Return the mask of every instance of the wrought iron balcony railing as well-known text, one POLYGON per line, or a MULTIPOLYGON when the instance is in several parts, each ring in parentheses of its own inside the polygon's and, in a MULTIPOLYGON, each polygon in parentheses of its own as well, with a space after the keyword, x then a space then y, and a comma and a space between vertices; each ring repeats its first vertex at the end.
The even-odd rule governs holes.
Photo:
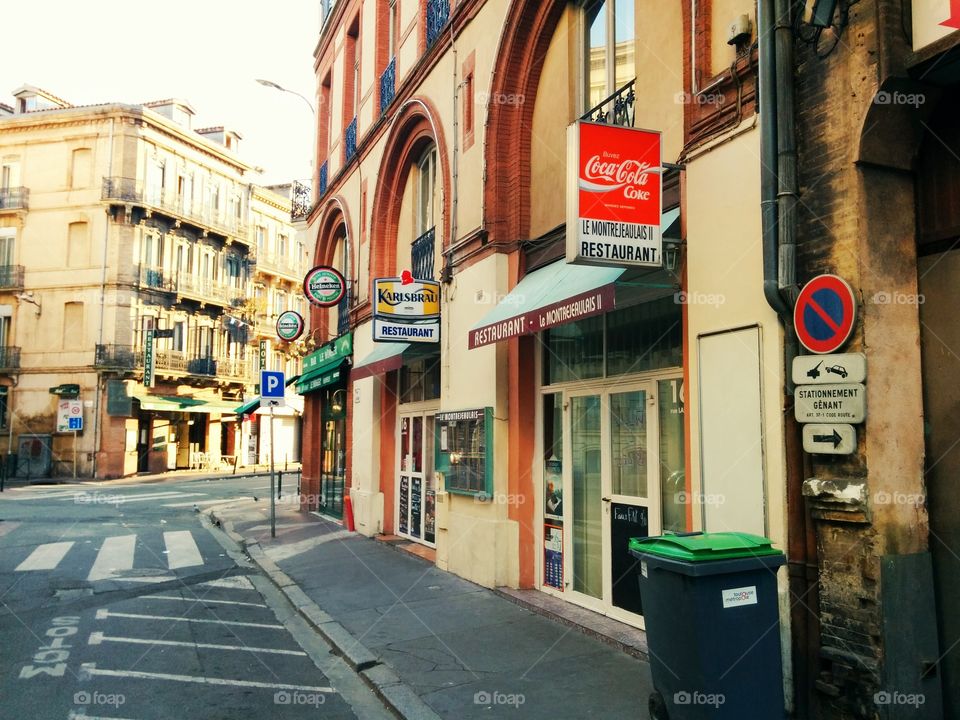
POLYGON ((7 290, 22 289, 24 285, 24 267, 21 265, 5 265, 0 267, 0 290, 7 290))
POLYGON ((21 368, 20 359, 21 348, 13 346, 2 346, 0 349, 0 372, 9 373, 17 371, 21 368))
POLYGON ((427 46, 432 46, 449 19, 450 8, 450 4, 449 0, 428 0, 427 5, 427 46))
POLYGON ((322 197, 326 194, 328 178, 328 165, 327 161, 324 161, 319 170, 318 177, 318 197, 322 197))
POLYGON ((231 212, 225 212, 173 193, 158 187, 145 187, 134 178, 114 177, 103 177, 101 200, 141 205, 155 209, 204 229, 209 229, 221 234, 235 238, 244 243, 248 243, 246 224, 241 217, 231 216, 231 212))
POLYGON ((355 116, 345 130, 345 162, 348 164, 356 153, 357 141, 357 117, 355 116))
POLYGON ((256 266, 257 270, 271 272, 275 274, 282 274, 300 280, 308 268, 303 267, 303 263, 298 258, 282 257, 263 252, 258 255, 256 262, 256 266))
POLYGON ((310 186, 295 180, 292 185, 292 199, 291 220, 294 221, 302 220, 309 216, 312 206, 311 190, 310 186))
POLYGON ((350 315, 351 291, 349 287, 337 306, 338 319, 337 332, 338 336, 343 335, 349 331, 350 327, 350 315))
POLYGON ((582 119, 594 122, 611 124, 628 127, 633 127, 635 114, 635 78, 616 91, 582 116, 582 119))
POLYGON ((412 271, 414 278, 419 279, 430 280, 434 280, 434 262, 435 228, 431 228, 413 241, 411 252, 411 257, 412 271))
POLYGON ((24 210, 28 209, 29 189, 24 187, 8 187, 6 188, 0 188, 0 210, 24 210))
POLYGON ((386 67, 380 77, 380 111, 382 115, 392 102, 395 96, 396 64, 396 59, 392 58, 386 67))
POLYGON ((217 361, 210 357, 200 357, 191 359, 187 361, 187 373, 195 375, 202 375, 217 376, 217 361))
POLYGON ((137 365, 137 358, 136 354, 131 346, 108 344, 97 344, 95 347, 95 354, 94 367, 101 368, 123 370, 133 370, 137 365))

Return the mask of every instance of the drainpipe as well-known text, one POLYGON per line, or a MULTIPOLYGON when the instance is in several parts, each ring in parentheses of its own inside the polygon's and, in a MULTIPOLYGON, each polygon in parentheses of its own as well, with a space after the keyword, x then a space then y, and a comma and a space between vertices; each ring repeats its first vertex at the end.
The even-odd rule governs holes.
MULTIPOLYGON (((761 208, 763 255, 763 287, 766 300, 777 313, 784 327, 785 405, 789 407, 793 389, 791 369, 799 348, 792 322, 792 312, 798 293, 796 277, 796 208, 798 201, 798 176, 795 120, 794 63, 791 0, 758 0, 759 69, 759 95, 761 130, 761 208)), ((792 596, 809 598, 808 603, 796 603, 791 616, 792 694, 791 709, 801 717, 809 716, 809 699, 807 695, 818 652, 819 624, 815 613, 812 618, 804 607, 818 607, 816 588, 818 569, 815 533, 807 512, 802 487, 807 468, 799 439, 800 428, 788 410, 784 422, 786 473, 788 580, 792 596)))

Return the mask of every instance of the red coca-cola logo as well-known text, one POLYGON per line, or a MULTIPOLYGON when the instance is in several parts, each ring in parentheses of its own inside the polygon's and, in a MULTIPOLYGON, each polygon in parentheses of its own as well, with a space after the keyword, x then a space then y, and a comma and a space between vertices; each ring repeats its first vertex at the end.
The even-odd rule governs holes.
POLYGON ((594 155, 587 160, 584 167, 583 179, 593 181, 603 181, 614 186, 631 185, 642 186, 646 185, 650 176, 651 164, 633 159, 619 160, 607 160, 598 155, 594 155))

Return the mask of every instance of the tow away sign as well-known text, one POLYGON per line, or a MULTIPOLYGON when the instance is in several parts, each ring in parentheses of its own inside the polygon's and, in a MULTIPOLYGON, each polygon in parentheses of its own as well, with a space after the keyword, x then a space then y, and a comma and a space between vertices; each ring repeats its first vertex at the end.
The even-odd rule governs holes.
POLYGON ((798 386, 795 392, 795 417, 799 423, 847 423, 858 424, 864 421, 866 413, 866 401, 865 386, 860 383, 798 386))
POLYGON ((813 384, 820 385, 840 383, 863 383, 866 378, 866 356, 861 353, 847 353, 843 354, 813 355, 802 355, 794 358, 792 368, 792 378, 795 385, 808 385, 813 384))

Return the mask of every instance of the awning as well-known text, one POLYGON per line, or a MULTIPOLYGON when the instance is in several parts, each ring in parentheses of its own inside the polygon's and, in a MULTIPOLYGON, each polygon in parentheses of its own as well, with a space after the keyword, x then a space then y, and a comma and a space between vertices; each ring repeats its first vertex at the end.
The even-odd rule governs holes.
POLYGON ((260 407, 260 397, 259 395, 251 400, 235 408, 234 412, 238 415, 245 415, 260 407))
POLYGON ((300 376, 296 383, 296 390, 300 395, 310 392, 315 391, 324 387, 335 384, 345 375, 344 368, 346 362, 343 358, 339 358, 329 363, 318 367, 300 376))
POLYGON ((469 332, 468 347, 471 349, 522 335, 535 333, 559 325, 606 312, 613 309, 615 302, 615 281, 625 272, 625 268, 598 267, 568 264, 561 260, 526 275, 506 297, 478 323, 469 332))
MULTIPOLYGON (((302 414, 303 408, 303 398, 299 395, 292 393, 285 394, 285 406, 274 408, 274 414, 280 416, 290 416, 302 414)), ((261 397, 259 395, 235 408, 234 412, 239 416, 255 414, 262 415, 269 415, 269 408, 260 406, 261 397)))
POLYGON ((357 380, 398 369, 403 365, 403 353, 410 348, 410 343, 377 343, 372 351, 360 361, 354 365, 352 372, 353 379, 357 380))
POLYGON ((144 389, 134 386, 129 392, 131 397, 138 400, 142 409, 147 410, 171 412, 190 412, 197 413, 230 415, 234 414, 235 403, 212 399, 207 400, 185 395, 166 396, 149 394, 144 389))

